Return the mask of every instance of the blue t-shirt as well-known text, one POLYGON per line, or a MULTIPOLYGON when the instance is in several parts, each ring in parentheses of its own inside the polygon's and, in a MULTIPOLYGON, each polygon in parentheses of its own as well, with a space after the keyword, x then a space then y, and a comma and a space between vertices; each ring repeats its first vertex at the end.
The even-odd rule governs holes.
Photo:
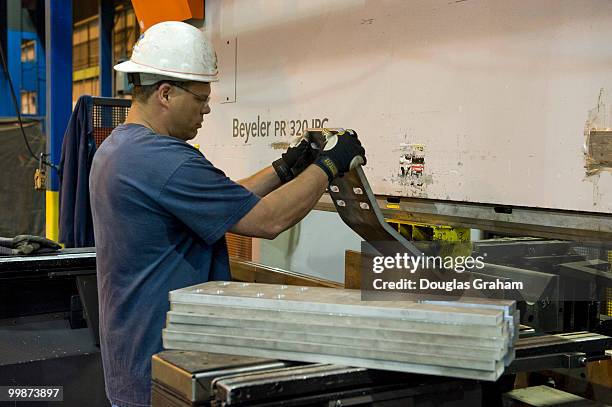
POLYGON ((119 406, 140 406, 150 404, 151 356, 162 350, 161 333, 169 307, 168 291, 212 280, 226 280, 230 279, 228 254, 224 234, 255 206, 260 198, 231 180, 220 170, 214 167, 198 150, 181 140, 165 135, 160 135, 141 125, 119 125, 102 144, 95 154, 90 174, 90 194, 96 245, 101 347, 107 394, 111 402, 119 406))

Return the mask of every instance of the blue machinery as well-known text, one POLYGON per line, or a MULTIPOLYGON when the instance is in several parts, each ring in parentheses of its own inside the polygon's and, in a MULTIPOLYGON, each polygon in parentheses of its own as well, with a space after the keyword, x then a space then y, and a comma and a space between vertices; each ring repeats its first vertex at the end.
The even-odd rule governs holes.
MULTIPOLYGON (((2 31, 0 38, 4 38, 3 43, 8 70, 16 90, 17 103, 21 104, 21 91, 36 94, 36 116, 45 116, 45 50, 43 39, 39 38, 39 33, 27 12, 21 8, 20 2, 14 1, 7 1, 4 5, 5 10, 0 10, 0 27, 2 31), (32 44, 32 58, 22 62, 21 57, 22 44, 32 44)), ((15 109, 9 96, 9 84, 3 72, 0 76, 0 94, 8 96, 0 100, 0 117, 15 117, 15 109)))
MULTIPOLYGON (((64 133, 72 111, 72 84, 73 80, 72 57, 72 10, 73 4, 72 0, 38 0, 36 6, 41 16, 44 4, 44 31, 35 25, 42 25, 42 18, 33 22, 18 0, 8 0, 4 5, 4 18, 0 17, 0 38, 5 38, 0 46, 4 46, 9 73, 13 82, 20 110, 23 112, 21 93, 26 91, 35 101, 36 114, 24 116, 42 120, 47 139, 48 161, 56 165, 59 163, 64 133), (33 59, 22 62, 22 44, 33 44, 34 48, 33 59)), ((99 13, 100 35, 99 57, 100 87, 100 96, 112 97, 112 36, 114 9, 113 0, 100 0, 99 13)), ((49 180, 46 193, 46 236, 54 240, 58 239, 59 191, 58 175, 55 170, 49 170, 49 180)), ((0 117, 16 117, 10 97, 2 97, 0 101, 0 117)), ((9 85, 5 75, 0 75, 0 94, 9 96, 9 85)))
MULTIPOLYGON (((46 117, 47 151, 49 155, 49 161, 54 164, 59 164, 64 133, 71 114, 72 106, 72 0, 45 0, 46 55, 47 61, 47 113, 46 117)), ((51 170, 46 195, 46 233, 49 238, 57 240, 59 236, 58 224, 59 214, 59 185, 58 174, 51 170)))

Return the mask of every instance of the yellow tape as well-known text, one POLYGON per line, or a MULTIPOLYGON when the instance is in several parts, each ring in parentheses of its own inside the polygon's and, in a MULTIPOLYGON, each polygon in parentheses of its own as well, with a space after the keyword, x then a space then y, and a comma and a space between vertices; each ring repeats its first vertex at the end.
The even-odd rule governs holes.
POLYGON ((59 191, 55 191, 47 190, 46 193, 45 213, 46 215, 46 237, 51 240, 58 241, 59 235, 59 191))
POLYGON ((79 81, 93 78, 97 78, 99 75, 99 66, 94 66, 92 67, 91 67, 79 70, 73 72, 73 81, 75 82, 79 81))

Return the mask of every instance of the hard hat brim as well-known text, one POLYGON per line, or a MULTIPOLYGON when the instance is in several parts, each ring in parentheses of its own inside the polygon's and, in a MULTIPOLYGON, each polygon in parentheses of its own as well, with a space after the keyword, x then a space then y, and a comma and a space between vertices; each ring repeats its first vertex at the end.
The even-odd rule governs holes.
POLYGON ((144 73, 161 75, 179 80, 203 82, 214 82, 218 81, 218 73, 210 74, 203 74, 183 73, 171 71, 167 71, 144 65, 128 60, 114 66, 114 69, 119 72, 130 73, 144 73))

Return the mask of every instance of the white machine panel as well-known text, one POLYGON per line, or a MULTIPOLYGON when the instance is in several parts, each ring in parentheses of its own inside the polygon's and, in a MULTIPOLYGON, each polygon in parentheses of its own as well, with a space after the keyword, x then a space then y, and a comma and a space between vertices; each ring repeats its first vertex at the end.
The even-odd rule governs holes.
POLYGON ((612 95, 612 2, 607 0, 468 0, 458 1, 440 0, 380 1, 354 0, 208 0, 204 30, 212 39, 219 55, 220 81, 213 85, 212 110, 195 140, 207 157, 234 179, 244 177, 271 163, 283 151, 292 133, 299 133, 305 126, 348 127, 356 129, 366 148, 368 161, 365 171, 376 194, 607 213, 612 212, 612 175, 607 169, 587 177, 584 158, 585 127, 611 128, 609 91, 612 95))

